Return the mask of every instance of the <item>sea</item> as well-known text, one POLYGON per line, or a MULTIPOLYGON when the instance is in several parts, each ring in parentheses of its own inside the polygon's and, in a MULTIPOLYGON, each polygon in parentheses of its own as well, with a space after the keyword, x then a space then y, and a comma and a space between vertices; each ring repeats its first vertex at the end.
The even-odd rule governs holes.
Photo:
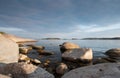
MULTIPOLYGON (((35 43, 35 45, 39 45, 44 46, 46 51, 50 52, 54 52, 56 54, 51 56, 47 56, 44 58, 43 56, 42 60, 44 60, 48 59, 54 61, 60 61, 61 59, 61 54, 59 45, 65 42, 70 42, 74 43, 78 45, 82 48, 91 48, 93 51, 93 56, 96 57, 103 57, 106 55, 104 53, 108 50, 114 48, 120 48, 120 40, 39 40, 39 41, 35 43)), ((31 55, 34 59, 36 56, 37 55, 33 55, 34 53, 31 55)))

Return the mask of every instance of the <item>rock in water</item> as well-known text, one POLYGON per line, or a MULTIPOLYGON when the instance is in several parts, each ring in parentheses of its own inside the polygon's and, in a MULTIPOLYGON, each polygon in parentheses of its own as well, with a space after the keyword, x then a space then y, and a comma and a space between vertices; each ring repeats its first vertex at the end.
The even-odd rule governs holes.
POLYGON ((105 54, 112 58, 115 57, 120 57, 120 48, 113 48, 115 49, 111 49, 105 52, 105 54))
POLYGON ((72 49, 76 49, 80 48, 79 45, 69 42, 64 42, 61 46, 60 44, 60 49, 62 53, 67 50, 72 49))
POLYGON ((9 63, 18 62, 18 58, 19 56, 18 57, 19 51, 19 49, 17 44, 11 40, 10 40, 6 38, 0 34, 0 62, 3 63, 9 63))
POLYGON ((66 60, 75 62, 76 61, 80 61, 87 62, 88 60, 88 62, 92 60, 93 58, 93 54, 92 49, 88 48, 82 48, 78 49, 68 50, 62 54, 62 58, 66 60))
POLYGON ((67 72, 68 70, 68 68, 66 64, 62 63, 60 63, 60 65, 56 68, 56 72, 57 74, 61 74, 61 75, 67 72))
POLYGON ((0 67, 0 73, 5 74, 11 74, 12 78, 54 78, 54 76, 46 71, 42 68, 35 66, 31 64, 21 63, 14 63, 10 64, 0 67))
POLYGON ((63 76, 62 78, 119 78, 120 76, 120 64, 114 63, 102 63, 104 64, 100 64, 89 66, 83 67, 75 69, 72 70, 64 75, 63 76))

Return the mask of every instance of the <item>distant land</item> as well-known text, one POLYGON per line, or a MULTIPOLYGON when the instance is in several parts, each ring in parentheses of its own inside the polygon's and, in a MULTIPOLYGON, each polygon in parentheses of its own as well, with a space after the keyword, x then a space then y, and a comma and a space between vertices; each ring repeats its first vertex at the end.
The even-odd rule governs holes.
POLYGON ((120 37, 114 37, 112 38, 84 38, 81 40, 120 40, 120 37))

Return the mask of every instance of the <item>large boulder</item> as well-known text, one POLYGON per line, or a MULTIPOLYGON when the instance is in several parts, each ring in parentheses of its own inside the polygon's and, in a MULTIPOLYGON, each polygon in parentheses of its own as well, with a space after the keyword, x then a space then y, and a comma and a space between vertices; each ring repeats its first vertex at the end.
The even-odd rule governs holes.
POLYGON ((63 76, 62 78, 119 78, 120 76, 120 64, 114 63, 102 63, 104 64, 100 64, 89 66, 83 67, 72 70, 64 75, 63 76))
POLYGON ((43 69, 39 67, 35 66, 31 64, 21 63, 10 63, 12 64, 8 64, 0 67, 0 73, 5 75, 9 75, 7 74, 11 75, 12 78, 54 78, 54 76, 43 69))
POLYGON ((60 44, 60 48, 61 52, 63 52, 70 49, 76 49, 80 48, 79 45, 69 42, 64 42, 61 46, 60 44))
POLYGON ((62 54, 62 58, 66 60, 76 62, 74 61, 79 61, 88 62, 92 60, 93 58, 93 54, 92 49, 88 48, 79 48, 81 49, 76 49, 68 50, 62 54))
POLYGON ((105 52, 105 54, 112 58, 116 57, 120 57, 120 48, 113 48, 115 49, 111 49, 105 52))
POLYGON ((18 45, 14 42, 13 41, 6 38, 0 34, 0 63, 9 63, 18 62, 18 58, 19 50, 18 45))

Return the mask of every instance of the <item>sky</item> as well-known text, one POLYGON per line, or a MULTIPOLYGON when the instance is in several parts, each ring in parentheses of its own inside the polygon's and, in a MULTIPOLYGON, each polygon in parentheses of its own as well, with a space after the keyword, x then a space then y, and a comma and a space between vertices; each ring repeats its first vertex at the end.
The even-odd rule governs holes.
POLYGON ((0 31, 6 32, 9 33, 23 37, 30 38, 34 38, 36 39, 41 38, 45 38, 49 37, 54 38, 52 37, 67 38, 78 38, 97 37, 120 37, 120 0, 0 0, 0 31))

